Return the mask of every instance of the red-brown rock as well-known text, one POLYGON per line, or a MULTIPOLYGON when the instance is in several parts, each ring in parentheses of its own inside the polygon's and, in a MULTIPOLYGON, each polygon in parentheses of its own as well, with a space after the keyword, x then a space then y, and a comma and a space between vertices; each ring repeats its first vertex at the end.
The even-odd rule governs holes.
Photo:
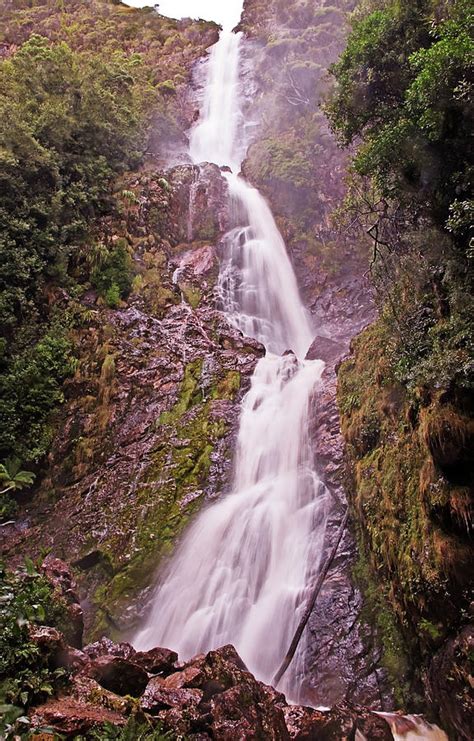
POLYGON ((271 703, 262 702, 262 695, 258 687, 245 684, 233 687, 215 696, 211 702, 212 728, 212 737, 217 741, 244 741, 252 739, 268 739, 268 741, 285 741, 290 738, 285 722, 284 716, 281 708, 271 703))
POLYGON ((124 726, 127 720, 118 713, 112 711, 105 708, 81 702, 70 697, 54 699, 36 709, 31 717, 31 727, 51 727, 57 732, 72 737, 89 732, 93 728, 108 722, 118 726, 124 726))
POLYGON ((163 710, 174 708, 179 708, 184 711, 191 706, 196 707, 200 702, 203 696, 203 692, 197 689, 171 688, 165 687, 159 678, 153 678, 148 684, 141 700, 140 704, 142 709, 151 714, 156 714, 163 710))
POLYGON ((124 642, 120 643, 115 643, 111 640, 103 636, 100 640, 88 645, 84 647, 84 651, 90 659, 96 659, 103 656, 112 656, 122 658, 126 660, 135 659, 136 650, 129 644, 124 642))
POLYGON ((151 674, 158 674, 167 675, 175 672, 178 659, 178 653, 162 648, 154 648, 146 652, 138 652, 133 655, 133 661, 141 667, 151 674))
POLYGON ((75 648, 82 648, 84 625, 84 620, 83 611, 79 603, 79 599, 76 591, 77 586, 69 566, 63 561, 57 558, 48 556, 42 563, 42 570, 47 578, 54 588, 55 592, 63 601, 66 607, 67 615, 67 627, 65 627, 65 637, 68 643, 75 648))
POLYGON ((322 712, 306 708, 297 707, 284 709, 285 718, 292 738, 298 741, 352 741, 356 736, 357 732, 370 741, 393 741, 393 737, 387 722, 382 718, 364 708, 355 707, 349 703, 342 703, 327 712, 322 712))
POLYGON ((148 675, 146 671, 136 664, 132 662, 116 656, 101 656, 92 661, 84 671, 86 675, 94 679, 104 688, 118 695, 130 695, 134 697, 138 697, 142 695, 148 683, 148 675))

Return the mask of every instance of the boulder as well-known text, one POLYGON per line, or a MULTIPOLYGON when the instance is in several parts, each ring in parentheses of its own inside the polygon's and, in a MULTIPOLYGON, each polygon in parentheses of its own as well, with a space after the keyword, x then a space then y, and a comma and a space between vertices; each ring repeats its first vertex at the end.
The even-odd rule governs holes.
POLYGON ((200 702, 203 696, 203 692, 197 689, 171 688, 165 687, 159 678, 153 678, 148 684, 141 700, 140 705, 145 712, 155 715, 161 711, 173 708, 177 708, 183 711, 192 706, 196 707, 200 702))
POLYGON ((146 670, 150 674, 158 674, 167 675, 175 672, 178 659, 178 655, 176 652, 163 648, 156 647, 146 652, 136 652, 133 656, 133 661, 142 668, 146 670))
POLYGON ((120 643, 115 643, 111 640, 103 636, 99 641, 87 645, 84 649, 84 653, 91 659, 96 659, 103 656, 111 656, 121 658, 127 660, 132 659, 135 661, 136 650, 129 644, 124 642, 120 643))
POLYGON ((321 336, 316 336, 313 341, 307 353, 306 358, 308 360, 314 360, 319 359, 330 365, 335 365, 342 357, 346 349, 343 343, 335 341, 327 337, 321 336))
POLYGON ((206 678, 201 667, 191 665, 186 667, 181 671, 175 672, 164 679, 162 684, 171 689, 176 689, 192 687, 198 687, 202 686, 206 678))
POLYGON ((347 702, 343 702, 327 712, 322 712, 305 708, 285 708, 284 713, 291 733, 291 737, 300 741, 349 741, 360 737, 376 741, 393 741, 393 737, 388 724, 384 719, 364 708, 355 706, 347 702))
POLYGON ((270 741, 285 741, 290 738, 286 725, 282 709, 265 698, 256 680, 248 683, 242 683, 214 696, 211 702, 211 711, 212 721, 211 726, 212 738, 218 741, 229 741, 257 739, 266 739, 270 741))
POLYGON ((117 713, 106 708, 85 703, 70 697, 65 697, 52 700, 34 710, 31 716, 31 727, 45 727, 52 728, 58 733, 71 737, 86 734, 96 727, 108 723, 118 726, 126 725, 126 718, 117 713))
POLYGON ((49 665, 55 668, 60 667, 65 668, 74 673, 82 670, 90 663, 87 655, 83 652, 71 646, 67 645, 63 634, 55 628, 47 626, 41 626, 32 624, 29 628, 29 636, 31 641, 37 645, 43 657, 48 661, 49 665))
POLYGON ((295 706, 285 706, 283 709, 286 725, 291 739, 296 739, 299 741, 309 741, 313 738, 314 730, 318 723, 324 722, 324 714, 320 712, 307 707, 295 706))
POLYGON ((60 631, 53 627, 31 624, 29 628, 29 637, 31 641, 37 645, 43 655, 48 655, 54 657, 62 651, 66 649, 66 644, 64 636, 60 631))
POLYGON ((96 680, 101 686, 110 691, 121 696, 130 695, 134 697, 138 697, 142 695, 148 683, 148 674, 143 668, 132 662, 117 656, 100 656, 94 659, 84 671, 86 675, 96 680))

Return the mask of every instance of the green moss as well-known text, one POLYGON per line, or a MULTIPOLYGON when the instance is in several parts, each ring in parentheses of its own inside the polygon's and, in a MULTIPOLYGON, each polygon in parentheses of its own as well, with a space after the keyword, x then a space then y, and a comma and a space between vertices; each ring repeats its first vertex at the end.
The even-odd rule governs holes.
POLYGON ((163 413, 160 417, 159 424, 171 424, 181 417, 191 405, 193 400, 198 401, 203 396, 199 389, 199 385, 202 369, 202 360, 199 359, 186 366, 183 381, 181 387, 179 398, 172 410, 163 413))
POLYGON ((419 628, 420 632, 425 634, 434 642, 438 641, 445 634, 440 624, 435 624, 426 619, 422 619, 419 624, 419 628))
POLYGON ((175 95, 176 93, 176 86, 172 80, 166 80, 160 83, 159 82, 158 88, 159 92, 166 94, 170 94, 175 95))
POLYGON ((241 384, 241 374, 237 371, 229 371, 224 378, 220 381, 218 383, 211 393, 212 398, 233 399, 236 393, 240 390, 241 384))
POLYGON ((394 690, 396 702, 401 707, 406 707, 409 694, 407 648, 401 633, 397 617, 390 603, 387 586, 381 586, 366 556, 366 545, 363 541, 362 533, 359 531, 359 538, 358 559, 354 569, 354 576, 363 591, 365 598, 365 602, 361 617, 376 628, 382 651, 382 664, 387 671, 390 683, 394 690))
POLYGON ((204 401, 201 378, 203 363, 202 359, 197 359, 186 366, 178 397, 173 407, 161 415, 158 423, 162 433, 162 439, 153 452, 152 459, 142 479, 138 482, 135 500, 122 516, 121 529, 135 532, 131 558, 124 568, 116 560, 116 553, 120 551, 118 542, 112 536, 105 547, 112 563, 115 574, 108 584, 100 586, 93 597, 99 613, 91 637, 116 633, 109 615, 120 615, 122 609, 128 606, 140 589, 149 584, 151 575, 155 572, 161 558, 171 552, 180 534, 201 505, 212 462, 212 456, 216 443, 224 437, 228 429, 227 421, 213 414, 215 400, 232 398, 240 387, 240 373, 230 370, 221 378, 215 379, 210 396, 204 401))
POLYGON ((193 286, 189 284, 183 284, 181 288, 183 295, 188 304, 194 309, 198 308, 202 298, 202 293, 198 288, 193 286))
POLYGON ((391 345, 386 323, 380 319, 364 331, 353 343, 353 357, 342 364, 339 371, 338 396, 342 430, 345 437, 354 476, 352 503, 359 528, 359 560, 357 574, 365 593, 371 619, 380 633, 384 650, 384 663, 401 699, 406 691, 407 663, 404 654, 408 648, 413 668, 420 669, 424 657, 432 653, 433 643, 448 630, 453 617, 452 606, 458 601, 468 547, 456 535, 445 530, 458 511, 464 516, 467 498, 464 489, 443 479, 433 460, 432 450, 440 448, 440 436, 461 448, 468 436, 468 421, 454 412, 449 405, 440 403, 440 395, 419 390, 419 404, 414 404, 412 395, 399 382, 390 359, 391 345), (438 523, 441 506, 450 512, 443 530, 438 523))

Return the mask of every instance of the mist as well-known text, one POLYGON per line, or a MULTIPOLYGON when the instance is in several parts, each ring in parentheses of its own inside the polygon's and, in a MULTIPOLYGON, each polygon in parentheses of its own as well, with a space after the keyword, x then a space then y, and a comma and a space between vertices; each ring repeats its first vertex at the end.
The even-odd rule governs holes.
MULTIPOLYGON (((201 18, 217 22, 225 29, 229 30, 236 26, 239 22, 242 10, 243 0, 226 0, 224 3, 219 0, 162 0, 157 4, 159 13, 167 16, 175 18, 189 17, 194 18, 201 18)), ((136 7, 142 7, 154 4, 140 0, 128 0, 127 4, 136 7)))

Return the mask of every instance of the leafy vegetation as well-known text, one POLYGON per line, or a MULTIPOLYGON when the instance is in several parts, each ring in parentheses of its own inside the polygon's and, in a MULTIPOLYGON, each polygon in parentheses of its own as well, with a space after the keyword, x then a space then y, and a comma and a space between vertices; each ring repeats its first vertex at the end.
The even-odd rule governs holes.
POLYGON ((67 674, 64 669, 55 668, 47 651, 43 651, 36 642, 32 641, 29 632, 32 626, 44 625, 61 627, 65 619, 65 607, 55 595, 52 587, 46 578, 37 571, 31 561, 27 561, 24 569, 12 572, 0 565, 0 705, 3 718, 0 723, 0 731, 8 730, 2 724, 9 726, 19 719, 31 703, 43 701, 53 694, 67 682, 67 674))
MULTIPOLYGON (((33 3, 14 0, 0 8, 0 39, 4 51, 0 69, 0 461, 15 457, 36 470, 49 448, 54 432, 53 412, 64 399, 63 382, 76 370, 73 330, 88 319, 76 300, 93 285, 109 308, 117 308, 131 291, 133 278, 132 255, 128 242, 100 234, 100 221, 123 209, 114 187, 119 177, 139 167, 149 147, 159 149, 164 130, 174 137, 181 128, 178 95, 188 78, 192 61, 215 39, 214 24, 190 21, 182 23, 161 16, 151 9, 139 10, 105 0, 59 3, 54 0, 39 0, 33 3), (153 131, 150 139, 150 123, 153 116, 153 131)), ((11 517, 16 507, 8 492, 1 493, 0 516, 11 517)))
MULTIPOLYGON (((113 725, 109 723, 91 733, 89 738, 94 741, 170 741, 173 737, 172 733, 163 732, 159 726, 155 723, 153 727, 145 721, 141 721, 136 716, 132 716, 126 725, 122 728, 113 725)), ((80 736, 77 741, 82 741, 80 736)))
POLYGON ((52 286, 62 285, 70 291, 73 286, 73 271, 90 233, 90 221, 110 208, 108 187, 113 175, 139 162, 139 133, 143 124, 147 88, 141 59, 117 54, 107 59, 91 53, 76 53, 64 42, 52 46, 45 37, 31 36, 20 49, 0 66, 0 134, 2 145, 0 160, 1 201, 0 208, 2 268, 0 274, 0 325, 2 333, 0 427, 0 451, 4 456, 15 455, 25 461, 39 461, 49 447, 52 431, 48 423, 51 410, 63 399, 62 382, 75 368, 66 317, 52 314, 47 305, 46 295, 52 286))
POLYGON ((105 300, 108 306, 115 309, 119 303, 121 298, 125 298, 129 295, 132 288, 133 277, 131 259, 125 240, 121 239, 108 251, 107 251, 100 262, 94 269, 91 276, 91 282, 98 290, 105 300))
POLYGON ((394 658, 406 645, 417 678, 451 631, 461 628, 469 598, 469 578, 466 570, 470 552, 474 471, 468 451, 474 441, 474 338, 473 323, 471 201, 472 150, 470 140, 473 118, 471 97, 473 46, 473 6, 464 0, 443 1, 367 0, 356 11, 346 49, 332 69, 336 87, 325 109, 341 144, 352 147, 352 170, 345 202, 339 216, 369 233, 373 244, 372 275, 379 302, 379 318, 353 342, 354 357, 342 364, 339 374, 339 406, 355 478, 354 505, 360 525, 360 539, 368 554, 360 578, 372 603, 379 589, 389 607, 390 620, 376 597, 375 619, 385 642, 386 665, 394 678, 402 673, 394 658), (402 629, 403 642, 395 636, 402 629))
POLYGON ((63 42, 52 47, 44 37, 32 36, 11 58, 3 62, 0 71, 0 104, 1 136, 4 147, 0 168, 2 199, 0 215, 2 228, 1 325, 7 340, 12 336, 12 330, 38 309, 39 295, 46 282, 65 273, 87 235, 89 221, 107 208, 107 186, 113 174, 136 164, 140 158, 139 139, 145 96, 142 64, 139 58, 128 58, 118 54, 106 60, 96 55, 75 52, 63 42))
POLYGON ((356 18, 346 49, 333 69, 337 84, 335 95, 327 109, 332 124, 344 144, 358 143, 354 164, 357 173, 374 178, 381 195, 386 198, 396 198, 404 204, 416 205, 443 227, 455 203, 468 202, 472 164, 469 158, 473 115, 470 93, 470 78, 474 48, 473 30, 474 17, 471 2, 460 0, 449 4, 418 0, 414 2, 392 2, 376 3, 377 9, 356 18))

